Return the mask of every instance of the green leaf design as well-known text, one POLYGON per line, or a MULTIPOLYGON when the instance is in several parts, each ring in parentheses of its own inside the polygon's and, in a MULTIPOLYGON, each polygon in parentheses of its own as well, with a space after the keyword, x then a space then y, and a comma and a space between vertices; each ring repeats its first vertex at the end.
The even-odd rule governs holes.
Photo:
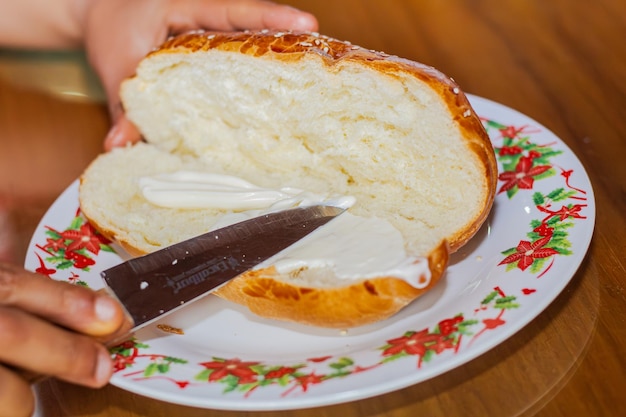
POLYGON ((73 262, 68 260, 64 260, 56 264, 56 268, 61 270, 65 270, 73 267, 73 262))
POLYGON ((161 363, 157 365, 157 369, 159 373, 164 374, 170 371, 170 363, 161 363))
POLYGON ((397 354, 384 357, 381 361, 381 363, 388 363, 402 358, 407 356, 409 355, 404 352, 401 352, 397 354))
POLYGON ((208 382, 209 378, 210 375, 212 371, 208 369, 205 369, 195 375, 194 379, 198 381, 204 382, 208 382))
POLYGON ((540 206, 545 204, 545 199, 543 195, 539 192, 535 192, 533 195, 533 201, 535 205, 536 206, 540 206))
POLYGON ((250 369, 259 375, 264 375, 273 370, 277 370, 281 368, 280 367, 268 368, 262 364, 258 364, 256 365, 252 365, 251 364, 250 369))
POLYGON ((515 186, 514 187, 506 191, 507 195, 508 198, 511 199, 516 195, 519 190, 519 187, 515 186))
POLYGON ((223 392, 226 393, 234 391, 238 388, 239 383, 239 379, 238 378, 234 376, 229 374, 220 380, 220 382, 226 385, 226 387, 223 392))
POLYGON ((488 127, 498 129, 502 129, 506 128, 506 126, 493 120, 486 120, 485 122, 487 126, 488 127))
POLYGON ((499 294, 497 291, 493 291, 486 297, 485 298, 481 303, 482 305, 486 305, 488 304, 496 298, 499 294))
POLYGON ((535 181, 536 180, 539 180, 555 176, 558 173, 552 168, 551 168, 540 174, 534 176, 535 181))
POLYGON ((237 387, 238 390, 242 392, 247 392, 253 389, 262 384, 256 383, 248 383, 246 384, 239 384, 237 387))
POLYGON ((340 369, 344 368, 348 366, 352 366, 354 363, 352 359, 346 357, 342 357, 336 362, 329 365, 332 368, 336 369, 340 369))
POLYGON ((114 253, 116 253, 114 249, 109 245, 101 243, 100 244, 100 249, 105 252, 114 253))
POLYGON ((473 333, 468 329, 473 326, 479 323, 479 321, 475 319, 471 319, 469 320, 465 320, 462 322, 458 324, 458 330, 460 334, 467 335, 473 335, 473 333))
POLYGON ((82 217, 78 216, 79 217, 75 217, 68 228, 69 229, 74 230, 78 230, 84 224, 84 220, 82 217))
POLYGON ((155 363, 150 363, 145 369, 143 375, 145 377, 149 377, 153 375, 157 372, 158 372, 158 365, 155 363))
POLYGON ((422 361, 425 362, 430 362, 436 354, 436 352, 428 348, 422 357, 422 361))
POLYGON ((516 297, 514 296, 505 296, 507 297, 502 297, 496 300, 494 306, 494 308, 501 309, 509 309, 518 308, 520 304, 516 303, 515 304, 516 297))
POLYGON ((530 267, 530 272, 534 274, 539 273, 544 267, 546 263, 550 258, 538 258, 540 259, 535 259, 530 267))
MULTIPOLYGON (((551 200, 556 202, 559 201, 565 200, 577 194, 577 192, 572 190, 566 190, 563 188, 559 188, 549 193, 546 197, 551 200)), ((543 203, 537 204, 538 205, 542 205, 545 203, 541 202, 543 203)))

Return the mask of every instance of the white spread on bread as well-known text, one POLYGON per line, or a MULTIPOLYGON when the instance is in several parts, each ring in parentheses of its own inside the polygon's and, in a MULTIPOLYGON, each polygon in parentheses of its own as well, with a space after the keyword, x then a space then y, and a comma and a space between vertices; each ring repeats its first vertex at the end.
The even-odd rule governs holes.
MULTIPOLYGON (((425 288, 430 282, 430 272, 426 258, 407 256, 401 233, 386 220, 379 218, 367 218, 346 213, 283 252, 277 257, 268 260, 258 267, 273 265, 279 273, 293 277, 314 274, 321 277, 329 270, 333 270, 335 279, 350 280, 360 280, 383 276, 392 276, 404 280, 415 288, 425 288)), ((315 204, 329 204, 347 208, 355 203, 354 197, 342 196, 329 199, 324 196, 303 190, 287 187, 273 189, 260 187, 236 176, 208 172, 188 171, 177 171, 157 175, 141 177, 138 182, 144 197, 153 204, 164 207, 183 209, 200 208, 214 208, 232 211, 225 214, 218 220, 213 229, 222 227, 260 215, 265 212, 315 204)))
POLYGON ((346 212, 298 242, 276 257, 265 262, 265 266, 273 264, 280 275, 303 275, 305 281, 310 279, 312 275, 334 276, 332 279, 361 281, 365 279, 380 277, 395 277, 403 280, 412 286, 419 289, 427 287, 430 283, 431 275, 427 259, 423 257, 409 257, 404 247, 404 241, 399 231, 386 220, 379 218, 365 218, 346 212), (334 274, 327 274, 330 269, 334 274))
MULTIPOLYGON (((235 176, 208 172, 188 171, 176 171, 176 172, 140 177, 139 182, 143 196, 149 201, 158 206, 173 208, 211 208, 238 212, 261 209, 284 209, 292 207, 309 205, 328 200, 325 197, 295 188, 285 187, 279 189, 263 188, 235 176)), ((347 208, 354 204, 354 198, 346 196, 331 201, 333 205, 347 208)))

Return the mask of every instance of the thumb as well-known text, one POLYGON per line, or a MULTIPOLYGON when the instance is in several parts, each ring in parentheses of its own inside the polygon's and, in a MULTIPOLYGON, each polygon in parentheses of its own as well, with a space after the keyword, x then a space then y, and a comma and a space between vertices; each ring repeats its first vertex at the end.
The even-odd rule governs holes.
POLYGON ((140 134, 125 116, 120 100, 119 89, 123 80, 134 73, 137 65, 146 54, 167 37, 167 27, 162 24, 162 3, 146 0, 129 1, 123 0, 93 1, 86 14, 84 28, 85 45, 90 63, 99 77, 105 90, 110 113, 112 126, 105 139, 104 147, 107 150, 140 140, 140 134), (111 30, 111 22, 116 22, 115 30, 111 30))

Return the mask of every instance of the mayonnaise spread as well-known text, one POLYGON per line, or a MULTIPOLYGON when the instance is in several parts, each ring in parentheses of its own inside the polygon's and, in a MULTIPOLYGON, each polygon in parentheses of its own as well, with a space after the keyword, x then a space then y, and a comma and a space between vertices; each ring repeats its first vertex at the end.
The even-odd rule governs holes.
MULTIPOLYGON (((386 220, 374 217, 362 217, 346 212, 279 254, 263 263, 259 267, 273 265, 279 273, 287 275, 295 271, 304 271, 321 277, 331 275, 333 279, 352 280, 380 277, 395 277, 404 280, 416 288, 424 288, 431 282, 427 258, 407 256, 402 234, 386 220), (330 270, 332 274, 324 274, 330 270)), ((222 174, 186 171, 139 178, 139 185, 145 198, 155 205, 173 208, 211 208, 227 211, 212 228, 219 228, 269 212, 316 204, 325 204, 348 208, 355 203, 355 198, 348 196, 329 197, 290 187, 275 189, 259 187, 238 177, 222 174)))
POLYGON ((281 209, 319 202, 324 197, 297 189, 287 187, 279 189, 272 189, 259 187, 238 177, 228 175, 202 172, 178 171, 172 173, 140 178, 139 183, 145 198, 154 204, 164 207, 177 208, 211 208, 241 212, 262 209, 281 209))

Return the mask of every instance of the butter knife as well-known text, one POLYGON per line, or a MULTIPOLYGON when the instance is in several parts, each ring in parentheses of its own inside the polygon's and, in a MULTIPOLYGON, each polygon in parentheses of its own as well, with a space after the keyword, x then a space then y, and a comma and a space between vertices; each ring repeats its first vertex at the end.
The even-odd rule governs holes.
POLYGON ((345 211, 340 207, 325 205, 317 205, 267 214, 209 232, 140 257, 135 258, 103 271, 101 275, 106 283, 104 290, 123 304, 127 314, 127 323, 119 332, 102 342, 109 346, 131 333, 201 298, 236 277, 282 251, 345 211))

